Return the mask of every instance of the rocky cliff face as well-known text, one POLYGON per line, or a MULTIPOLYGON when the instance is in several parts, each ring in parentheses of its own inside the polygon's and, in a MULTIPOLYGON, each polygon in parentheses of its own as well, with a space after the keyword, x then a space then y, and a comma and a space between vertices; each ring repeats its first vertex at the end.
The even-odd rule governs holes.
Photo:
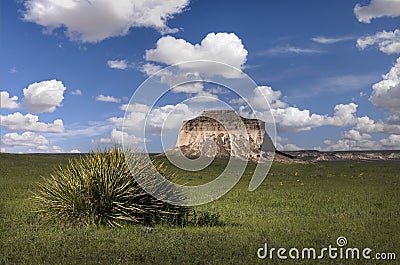
POLYGON ((178 153, 180 150, 186 157, 193 158, 202 156, 211 157, 218 157, 229 158, 230 156, 241 159, 252 160, 258 160, 268 157, 269 153, 276 150, 271 140, 265 131, 265 127, 264 122, 256 119, 247 119, 239 116, 233 111, 225 110, 219 111, 206 111, 196 118, 184 122, 178 136, 176 147, 171 152, 178 153))

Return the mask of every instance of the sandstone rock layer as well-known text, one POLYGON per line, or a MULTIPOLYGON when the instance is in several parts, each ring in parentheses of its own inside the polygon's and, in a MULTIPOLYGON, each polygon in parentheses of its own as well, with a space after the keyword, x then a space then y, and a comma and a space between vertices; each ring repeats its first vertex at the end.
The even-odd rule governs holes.
POLYGON ((176 148, 170 151, 177 154, 181 152, 187 157, 192 158, 196 158, 201 156, 227 158, 231 156, 235 158, 257 161, 270 158, 275 149, 274 145, 265 130, 265 126, 264 122, 256 119, 248 119, 241 117, 231 110, 221 110, 217 111, 205 111, 199 116, 190 120, 184 121, 177 140, 176 148))

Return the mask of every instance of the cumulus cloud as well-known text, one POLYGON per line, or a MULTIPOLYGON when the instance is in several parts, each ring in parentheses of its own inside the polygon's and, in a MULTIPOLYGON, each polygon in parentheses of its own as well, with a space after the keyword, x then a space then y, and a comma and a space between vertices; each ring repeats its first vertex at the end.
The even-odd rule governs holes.
POLYGON ((140 72, 141 71, 147 75, 147 76, 151 76, 155 74, 163 68, 161 66, 150 63, 146 63, 140 68, 140 72))
POLYGON ((63 95, 66 88, 61 81, 53 79, 53 80, 44 81, 37 83, 30 84, 28 87, 23 89, 24 98, 23 101, 26 106, 32 113, 36 114, 46 112, 54 112, 57 107, 61 106, 64 97, 63 95))
POLYGON ((395 17, 400 16, 400 6, 398 0, 371 0, 370 4, 365 6, 358 4, 354 7, 354 13, 359 22, 366 23, 370 23, 372 19, 376 18, 385 17, 395 17))
POLYGON ((102 94, 101 94, 96 97, 97 102, 98 101, 105 102, 117 103, 121 102, 121 99, 113 97, 114 96, 106 96, 102 94))
MULTIPOLYGON (((306 109, 302 110, 295 107, 286 107, 288 108, 272 109, 272 114, 275 120, 278 133, 279 132, 291 132, 304 131, 309 130, 313 128, 322 126, 326 124, 326 116, 315 114, 310 115, 310 111, 306 109)), ((258 115, 262 117, 264 115, 258 115)))
POLYGON ((117 143, 122 144, 122 141, 123 139, 123 143, 129 145, 136 145, 144 142, 147 141, 147 140, 143 138, 137 137, 134 135, 128 134, 127 132, 123 132, 116 129, 113 129, 110 135, 111 140, 113 143, 117 143))
MULTIPOLYGON (((395 54, 400 53, 400 30, 398 29, 393 30, 395 31, 385 31, 379 32, 374 35, 370 35, 365 37, 359 38, 357 41, 357 47, 362 50, 369 46, 376 45, 378 46, 380 51, 387 54, 395 54)), ((400 2, 399 5, 400 7, 400 2)))
POLYGON ((332 44, 336 43, 351 40, 355 38, 350 36, 348 37, 330 38, 325 37, 321 36, 320 37, 316 37, 312 38, 312 41, 322 44, 332 44))
POLYGON ((352 129, 348 131, 345 131, 343 134, 343 138, 347 140, 352 140, 359 141, 365 139, 369 139, 373 137, 369 134, 365 133, 360 133, 359 131, 352 129))
POLYGON ((35 115, 29 114, 24 115, 18 112, 4 116, 0 115, 1 125, 5 127, 9 130, 16 131, 21 131, 25 130, 39 132, 63 132, 64 130, 63 121, 59 119, 53 121, 53 123, 47 123, 39 122, 39 117, 35 115))
POLYGON ((172 89, 172 93, 198 93, 202 92, 204 87, 202 82, 197 81, 202 79, 199 73, 193 72, 181 72, 173 73, 167 70, 155 74, 160 77, 160 82, 169 85, 172 89))
MULTIPOLYGON (((146 60, 170 65, 194 60, 215 61, 229 65, 238 69, 243 69, 248 53, 239 37, 233 33, 228 33, 223 32, 219 33, 210 33, 202 40, 200 44, 192 44, 183 39, 177 39, 171 36, 166 36, 159 39, 155 49, 146 50, 145 57, 146 60)), ((227 78, 240 78, 237 72, 215 64, 209 63, 211 64, 202 63, 200 64, 193 63, 178 65, 182 69, 190 71, 194 71, 211 75, 220 75, 227 78)))
POLYGON ((384 123, 381 121, 375 121, 368 117, 369 116, 366 116, 358 118, 355 125, 355 129, 360 131, 362 132, 373 133, 394 134, 400 134, 400 125, 394 124, 388 124, 384 123))
MULTIPOLYGON (((371 133, 380 133, 392 135, 400 134, 400 125, 394 124, 386 124, 380 121, 375 121, 366 116, 361 118, 356 116, 358 105, 354 103, 342 104, 338 104, 334 107, 334 111, 333 115, 312 113, 309 109, 301 109, 297 107, 290 106, 283 100, 281 91, 276 91, 268 86, 259 86, 254 89, 252 95, 245 99, 255 108, 255 115, 259 118, 267 122, 271 122, 271 116, 265 104, 265 100, 259 101, 258 99, 265 97, 271 106, 271 113, 275 120, 278 133, 290 133, 294 132, 305 131, 324 126, 328 126, 343 127, 351 125, 353 128, 342 133, 342 139, 335 141, 326 140, 325 144, 329 146, 324 150, 353 150, 376 149, 387 149, 383 143, 388 146, 392 143, 396 143, 395 138, 389 136, 386 140, 378 141, 372 140, 371 133)), ((173 132, 178 131, 183 121, 195 117, 201 113, 201 109, 196 110, 196 107, 184 104, 157 106, 150 110, 150 106, 143 104, 123 104, 120 109, 128 111, 127 112, 125 121, 122 117, 114 117, 107 120, 120 130, 124 121, 124 130, 135 135, 143 136, 146 117, 147 119, 146 132, 150 134, 160 134, 162 129, 164 133, 173 132)), ((244 117, 254 118, 254 113, 250 113, 243 100, 232 99, 234 102, 240 104, 238 113, 244 117)), ((277 148, 283 150, 297 150, 301 149, 293 143, 282 141, 278 141, 277 148)), ((393 122, 397 118, 393 116, 393 122)), ((197 92, 201 95, 204 92, 197 92)))
POLYGON ((15 96, 10 97, 10 94, 6 91, 1 91, 0 94, 0 107, 3 109, 7 108, 8 109, 16 109, 20 108, 20 104, 17 102, 18 98, 19 97, 15 96))
MULTIPOLYGON (((340 104, 335 106, 335 112, 333 116, 323 115, 312 113, 311 115, 310 110, 306 109, 301 110, 296 107, 287 107, 283 108, 271 109, 272 114, 275 120, 277 132, 292 132, 307 131, 317 127, 326 126, 333 126, 342 127, 348 125, 354 124, 356 122, 356 118, 354 114, 357 110, 357 105, 353 103, 348 104, 340 104)), ((259 117, 267 120, 268 115, 261 112, 256 112, 259 117)))
MULTIPOLYGON (((307 109, 302 110, 297 107, 288 106, 285 102, 281 100, 282 92, 273 90, 270 86, 260 86, 253 90, 253 96, 249 101, 251 104, 257 117, 267 122, 271 122, 271 113, 275 121, 277 132, 285 133, 312 130, 310 129, 325 126, 333 126, 342 127, 348 125, 352 125, 357 122, 357 118, 355 115, 358 106, 354 103, 344 104, 339 104, 334 107, 334 116, 316 114, 312 113, 307 109), (270 112, 265 104, 265 100, 267 100, 271 107, 270 112)), ((250 113, 248 108, 242 105, 239 109, 239 114, 245 117, 254 118, 253 113, 250 113)), ((237 102, 236 98, 233 102, 237 102)))
POLYGON ((287 104, 280 100, 280 99, 282 95, 281 91, 277 90, 277 91, 273 90, 270 86, 259 86, 253 90, 254 94, 254 95, 250 102, 253 107, 262 109, 266 109, 270 108, 264 103, 267 101, 271 108, 282 108, 286 107, 287 104))
POLYGON ((390 70, 387 74, 383 76, 383 80, 373 85, 373 91, 371 97, 368 99, 377 107, 383 109, 389 109, 395 112, 400 112, 400 56, 396 63, 390 70))
POLYGON ((245 102, 246 101, 242 98, 234 98, 230 100, 229 103, 232 104, 243 105, 245 102))
POLYGON ((400 135, 390 135, 386 138, 384 138, 377 140, 371 140, 372 136, 368 134, 364 133, 361 134, 360 132, 354 129, 350 129, 352 130, 342 133, 343 138, 336 141, 329 140, 325 140, 324 143, 328 147, 324 148, 318 148, 325 151, 338 151, 361 150, 377 150, 400 149, 400 135))
POLYGON ((59 146, 55 145, 49 146, 43 145, 41 146, 37 146, 36 149, 42 151, 40 152, 55 153, 62 153, 66 152, 59 146))
POLYGON ((77 149, 73 149, 68 152, 70 153, 75 153, 76 154, 81 153, 81 151, 77 149))
POLYGON ((293 151, 302 150, 303 148, 297 146, 297 145, 290 143, 289 144, 289 139, 283 137, 277 136, 277 139, 276 148, 281 151, 293 151))
POLYGON ((1 143, 6 146, 20 146, 33 147, 38 149, 42 149, 49 144, 49 140, 44 137, 44 136, 31 132, 25 132, 21 134, 15 133, 8 133, 2 136, 1 143))
POLYGON ((201 91, 189 99, 190 102, 215 102, 219 100, 218 96, 213 94, 209 92, 201 91))
POLYGON ((323 141, 325 145, 329 146, 325 148, 321 148, 321 150, 328 151, 340 151, 361 150, 379 150, 384 148, 376 141, 366 139, 358 140, 360 141, 345 139, 341 139, 337 141, 327 140, 323 141))
POLYGON ((150 111, 150 106, 149 106, 145 104, 135 103, 133 104, 125 104, 121 105, 120 109, 124 111, 130 112, 134 112, 145 113, 149 111, 150 111))
POLYGON ((113 69, 117 69, 124 70, 128 68, 129 66, 127 61, 125 60, 108 60, 107 63, 108 66, 113 69))
POLYGON ((197 116, 202 111, 196 111, 185 104, 167 105, 150 109, 150 106, 143 104, 132 104, 128 106, 124 105, 120 108, 128 110, 124 121, 123 117, 113 117, 107 120, 119 129, 124 125, 124 131, 130 132, 136 135, 143 135, 144 129, 146 125, 146 132, 152 134, 159 134, 163 130, 168 133, 169 132, 178 130, 181 126, 183 121, 197 116))
POLYGON ((136 146, 136 148, 140 144, 148 141, 147 139, 139 137, 134 136, 136 135, 129 134, 126 132, 122 132, 121 130, 113 129, 110 134, 110 137, 106 138, 103 138, 92 140, 92 144, 120 144, 124 143, 125 145, 136 146))
POLYGON ((379 142, 385 147, 393 149, 400 149, 400 135, 391 135, 387 138, 381 139, 379 142))
POLYGON ((50 0, 28 0, 24 2, 25 8, 23 12, 23 17, 25 21, 33 22, 46 28, 47 32, 52 32, 54 29, 61 28, 66 30, 66 35, 72 40, 76 40, 84 42, 97 42, 115 36, 123 36, 127 34, 132 27, 147 27, 156 29, 162 33, 175 32, 178 30, 167 27, 166 21, 175 15, 183 12, 189 3, 189 0, 155 0, 151 1, 143 0, 128 0, 110 1, 106 0, 88 1, 64 0, 66 1, 50 0))
POLYGON ((388 118, 388 122, 389 124, 393 124, 400 125, 400 111, 399 113, 395 113, 389 116, 388 118))

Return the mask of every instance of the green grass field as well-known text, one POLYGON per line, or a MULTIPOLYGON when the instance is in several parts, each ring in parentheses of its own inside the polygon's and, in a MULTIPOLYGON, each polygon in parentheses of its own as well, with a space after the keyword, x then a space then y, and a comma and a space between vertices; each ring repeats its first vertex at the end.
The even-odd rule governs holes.
MULTIPOLYGON (((262 185, 256 191, 248 192, 248 186, 255 164, 250 164, 241 180, 232 190, 219 200, 194 208, 211 214, 219 214, 221 224, 214 226, 202 226, 190 225, 183 227, 160 225, 150 228, 137 225, 128 225, 122 228, 90 227, 70 227, 42 221, 31 210, 28 198, 41 176, 48 176, 57 165, 65 165, 72 156, 58 155, 18 155, 0 154, 0 264, 317 264, 399 264, 400 254, 400 164, 395 162, 298 164, 292 165, 274 164, 262 185), (256 251, 266 243, 272 247, 297 248, 313 247, 318 250, 329 245, 336 246, 336 239, 340 236, 346 236, 349 247, 370 248, 375 252, 396 253, 397 260, 392 261, 362 260, 332 260, 327 257, 321 260, 296 260, 258 259, 256 251)), ((200 172, 191 173, 176 171, 183 182, 193 185, 210 181, 223 169, 226 161, 216 160, 212 166, 200 172)))

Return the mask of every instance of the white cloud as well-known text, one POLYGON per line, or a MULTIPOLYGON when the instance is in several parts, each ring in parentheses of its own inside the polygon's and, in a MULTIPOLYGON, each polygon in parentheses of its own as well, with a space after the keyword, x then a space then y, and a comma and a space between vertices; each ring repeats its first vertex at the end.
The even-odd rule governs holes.
POLYGON ((1 91, 0 94, 0 107, 3 109, 7 108, 8 109, 16 109, 20 108, 20 104, 17 102, 18 98, 17 96, 10 97, 9 93, 6 91, 1 91))
POLYGON ((134 136, 136 135, 129 134, 126 132, 122 132, 121 130, 113 129, 110 134, 110 138, 103 138, 91 140, 92 144, 122 144, 122 143, 133 146, 140 146, 140 144, 148 141, 147 139, 139 137, 134 136))
POLYGON ((207 92, 201 91, 189 99, 190 102, 215 102, 219 100, 218 96, 213 94, 209 92, 207 92))
POLYGON ((178 30, 169 28, 166 24, 167 20, 173 18, 174 15, 182 13, 189 3, 189 0, 155 0, 151 1, 143 0, 121 0, 117 1, 99 0, 95 1, 53 0, 28 0, 24 2, 25 8, 23 15, 25 21, 33 22, 46 28, 47 32, 51 32, 55 29, 60 28, 65 28, 67 36, 72 40, 76 40, 84 42, 98 42, 110 37, 127 35, 132 27, 148 27, 156 29, 162 33, 175 32, 178 30))
POLYGON ((148 141, 143 138, 137 137, 134 135, 128 134, 127 132, 123 132, 116 129, 113 129, 110 135, 111 141, 112 143, 116 143, 121 144, 123 139, 123 143, 129 145, 137 145, 146 141, 148 141))
POLYGON ((150 107, 144 104, 134 103, 136 104, 125 104, 121 105, 120 109, 124 111, 131 112, 136 112, 145 113, 149 111, 150 111, 150 107))
POLYGON ((289 143, 290 144, 287 144, 279 146, 278 150, 285 151, 294 151, 303 150, 303 148, 297 146, 297 145, 289 143))
POLYGON ((129 66, 127 61, 125 60, 108 60, 107 63, 108 66, 113 69, 117 69, 124 70, 128 68, 129 66))
POLYGON ((159 134, 163 128, 164 132, 169 132, 179 130, 183 121, 197 116, 202 111, 196 111, 185 104, 169 105, 153 107, 153 109, 146 105, 142 104, 133 104, 130 106, 124 105, 120 108, 124 109, 128 108, 128 112, 125 117, 125 121, 122 117, 113 117, 107 120, 119 129, 124 125, 124 131, 127 131, 136 135, 143 135, 147 116, 147 121, 146 132, 152 134, 159 134))
POLYGON ((280 46, 272 48, 260 53, 260 55, 267 55, 272 56, 284 54, 288 54, 307 55, 317 54, 321 53, 321 51, 317 49, 306 48, 298 47, 288 45, 286 46, 280 46))
POLYGON ((146 63, 139 69, 148 76, 151 76, 155 74, 163 68, 161 66, 150 63, 146 63))
MULTIPOLYGON (((183 39, 177 39, 171 36, 167 36, 160 38, 157 42, 157 48, 150 50, 146 50, 145 59, 148 61, 152 61, 162 63, 169 65, 195 60, 212 61, 216 61, 239 69, 243 69, 248 53, 239 37, 233 33, 227 33, 222 32, 218 33, 210 33, 202 40, 200 44, 192 44, 183 39)), ((208 64, 204 62, 200 64, 192 63, 179 65, 177 66, 185 70, 194 71, 211 75, 220 75, 227 78, 239 78, 238 72, 227 68, 227 67, 212 63, 208 64)))
POLYGON ((396 63, 390 70, 387 74, 383 76, 383 80, 373 85, 373 93, 369 99, 376 107, 384 109, 389 109, 395 112, 400 112, 400 56, 396 63))
POLYGON ((399 113, 395 113, 389 116, 388 118, 388 122, 389 124, 393 124, 400 125, 400 111, 399 113))
POLYGON ((199 93, 203 91, 203 87, 204 87, 202 82, 195 80, 200 80, 202 79, 198 73, 190 73, 179 72, 175 74, 173 74, 167 70, 161 73, 157 74, 161 77, 161 83, 163 83, 168 84, 171 88, 172 86, 172 92, 175 93, 199 93))
POLYGON ((381 150, 400 149, 400 135, 390 135, 386 138, 383 138, 379 140, 371 140, 372 136, 368 134, 361 134, 356 130, 353 129, 349 131, 342 134, 343 138, 336 141, 329 140, 325 140, 324 143, 328 147, 324 148, 320 148, 321 150, 330 151, 340 151, 340 150, 344 151, 355 150, 381 150))
POLYGON ((277 150, 284 151, 293 151, 302 150, 303 148, 297 146, 297 145, 290 143, 289 144, 289 139, 278 136, 276 137, 277 141, 276 146, 277 150))
POLYGON ((277 131, 280 132, 292 132, 309 130, 315 127, 319 127, 324 123, 325 117, 317 114, 310 115, 310 110, 301 110, 297 108, 293 107, 286 107, 288 108, 276 109, 272 109, 272 113, 274 117, 276 123, 277 131))
POLYGON ((231 104, 236 104, 241 105, 245 103, 245 100, 242 98, 235 98, 233 99, 232 99, 228 102, 231 104))
POLYGON ((345 37, 333 38, 329 38, 321 36, 320 37, 316 37, 312 38, 312 41, 322 44, 332 44, 336 43, 351 40, 355 38, 353 37, 345 37))
POLYGON ((387 124, 380 121, 375 121, 366 116, 358 118, 355 125, 355 129, 362 132, 372 133, 373 132, 377 133, 390 134, 400 134, 400 125, 394 124, 387 124))
POLYGON ((228 88, 226 88, 219 86, 215 87, 214 87, 207 90, 209 93, 216 94, 228 94, 232 91, 228 88))
POLYGON ((77 149, 73 149, 68 152, 70 153, 81 153, 81 151, 77 149))
POLYGON ((106 102, 118 103, 122 100, 121 99, 113 97, 114 96, 105 96, 101 94, 96 97, 96 99, 97 101, 106 102))
POLYGON ((324 144, 329 146, 325 148, 321 148, 321 150, 328 151, 340 151, 361 150, 377 150, 384 149, 380 143, 376 141, 366 139, 358 140, 360 141, 345 139, 341 139, 337 141, 326 140, 325 139, 324 144))
POLYGON ((18 112, 4 116, 0 115, 1 125, 5 127, 9 130, 16 131, 21 131, 25 130, 39 132, 63 132, 64 128, 62 120, 58 119, 51 123, 47 123, 39 122, 39 117, 35 115, 29 114, 24 115, 18 112))
MULTIPOLYGON (((310 110, 305 109, 301 111, 298 107, 287 106, 287 104, 280 99, 283 94, 279 91, 274 91, 270 86, 260 86, 254 89, 253 96, 249 101, 251 104, 257 117, 269 123, 271 119, 271 113, 274 118, 276 126, 277 132, 294 132, 311 130, 313 128, 324 126, 333 126, 342 127, 348 125, 352 125, 356 123, 357 119, 355 115, 358 106, 354 103, 344 104, 339 104, 334 107, 334 115, 332 116, 316 114, 311 114, 310 110), (270 112, 266 106, 264 96, 271 106, 270 112)), ((245 117, 254 118, 254 117, 247 107, 241 106, 239 109, 239 114, 245 117)))
POLYGON ((105 122, 89 122, 89 125, 76 127, 75 128, 71 128, 71 126, 63 132, 59 133, 53 135, 52 138, 56 138, 58 137, 64 140, 65 138, 81 136, 89 137, 90 136, 97 136, 103 134, 111 129, 109 124, 105 124, 105 122))
POLYGON ((200 112, 195 111, 185 104, 179 104, 175 105, 167 105, 157 108, 153 108, 149 115, 148 120, 150 132, 157 133, 162 129, 166 132, 174 131, 175 130, 180 129, 183 121, 197 116, 200 112))
MULTIPOLYGON (((370 35, 365 37, 359 38, 357 41, 357 47, 363 51, 366 47, 374 45, 378 45, 380 51, 387 54, 395 54, 400 53, 400 30, 398 29, 393 30, 395 31, 385 31, 379 32, 374 35, 370 35)), ((400 7, 400 2, 399 5, 400 7)))
MULTIPOLYGON (((271 109, 272 114, 275 120, 276 126, 278 132, 294 132, 312 130, 310 129, 325 126, 333 126, 342 127, 348 125, 354 124, 357 120, 354 114, 357 109, 357 105, 353 103, 347 104, 339 104, 335 106, 335 112, 333 116, 314 114, 310 114, 310 110, 305 109, 301 110, 296 107, 287 107, 283 108, 271 109)), ((259 117, 267 121, 268 113, 256 112, 259 117)))
POLYGON ((357 120, 357 119, 354 114, 356 113, 358 105, 354 103, 350 103, 348 104, 339 104, 334 107, 334 116, 330 118, 327 119, 327 125, 338 126, 342 127, 347 125, 354 124, 357 120))
POLYGON ((254 89, 254 96, 250 101, 251 105, 256 108, 264 109, 268 109, 269 107, 265 104, 266 102, 267 101, 271 108, 283 108, 287 106, 288 105, 280 100, 280 99, 282 95, 281 91, 275 91, 269 86, 258 86, 258 87, 254 89))
POLYGON ((366 23, 370 23, 371 19, 383 17, 393 17, 400 16, 400 5, 398 0, 371 0, 370 4, 365 6, 361 6, 360 4, 356 4, 354 8, 354 13, 357 18, 359 22, 366 23))
MULTIPOLYGON (((293 132, 310 130, 310 129, 323 126, 336 126, 340 127, 355 123, 357 120, 355 115, 358 106, 354 103, 344 104, 339 104, 335 106, 333 116, 315 114, 311 114, 309 110, 306 109, 302 110, 296 107, 287 106, 287 104, 280 99, 283 94, 279 91, 274 91, 270 86, 260 86, 253 90, 254 95, 249 101, 254 109, 257 116, 265 121, 269 120, 269 115, 267 106, 265 106, 265 100, 267 100, 271 107, 271 112, 275 120, 276 126, 278 132, 293 132)), ((251 114, 245 112, 246 108, 241 108, 241 115, 248 116, 251 114)))
POLYGON ((21 134, 13 133, 8 133, 2 136, 1 142, 3 145, 10 146, 19 146, 34 147, 40 150, 43 146, 47 146, 49 144, 49 140, 44 137, 44 136, 31 132, 25 132, 21 134))
POLYGON ((352 129, 348 131, 345 131, 343 134, 343 138, 348 140, 352 140, 359 141, 363 139, 369 139, 373 137, 370 134, 364 133, 361 134, 359 131, 352 129))
POLYGON ((198 93, 203 92, 203 84, 198 80, 203 80, 199 73, 195 72, 190 72, 178 71, 174 73, 166 69, 160 72, 161 66, 150 63, 146 63, 140 70, 144 73, 148 75, 154 75, 159 77, 161 83, 169 85, 172 89, 171 91, 174 93, 198 93))
POLYGON ((381 139, 380 142, 384 147, 396 149, 400 149, 400 135, 391 135, 387 138, 381 139))
POLYGON ((37 83, 30 84, 28 87, 23 89, 24 98, 23 101, 27 108, 34 114, 46 112, 54 112, 57 107, 61 106, 62 102, 64 98, 63 94, 66 89, 61 81, 53 79, 53 80, 44 81, 37 83))
POLYGON ((82 95, 82 91, 78 89, 76 90, 71 92, 72 95, 77 95, 78 96, 82 95))

